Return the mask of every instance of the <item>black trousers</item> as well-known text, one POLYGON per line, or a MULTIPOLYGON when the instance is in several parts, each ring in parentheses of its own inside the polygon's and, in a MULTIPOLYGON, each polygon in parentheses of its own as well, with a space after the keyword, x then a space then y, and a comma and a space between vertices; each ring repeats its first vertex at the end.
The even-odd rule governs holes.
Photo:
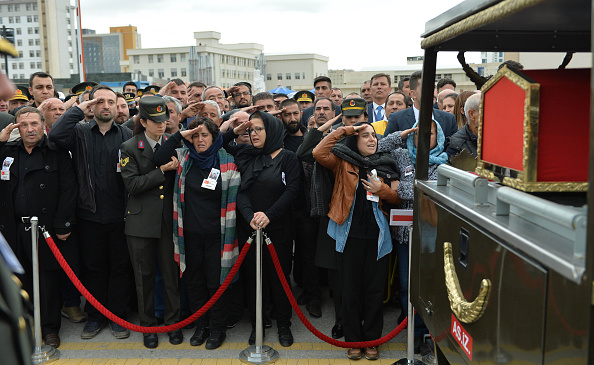
MULTIPOLYGON (((296 234, 295 241, 295 263, 300 262, 302 267, 302 284, 305 292, 310 298, 321 299, 321 292, 319 280, 319 268, 314 263, 315 255, 317 247, 317 241, 319 220, 309 216, 308 212, 304 211, 298 211, 295 215, 296 234)), ((295 275, 297 270, 293 270, 295 275)))
POLYGON ((389 259, 387 255, 377 261, 378 244, 377 239, 361 239, 348 237, 343 253, 338 256, 339 272, 342 279, 342 315, 345 337, 345 341, 366 341, 375 340, 381 337, 383 326, 383 306, 384 289, 388 271, 389 259))
MULTIPOLYGON (((272 304, 277 318, 277 325, 279 328, 291 325, 292 309, 278 276, 268 249, 264 243, 262 246, 262 279, 263 295, 262 299, 263 305, 268 302, 272 304)), ((247 304, 249 309, 252 326, 255 327, 256 323, 256 295, 255 291, 256 275, 255 269, 256 265, 256 241, 255 239, 243 263, 247 304)), ((290 275, 292 256, 292 240, 283 239, 286 234, 281 230, 274 230, 272 231, 265 231, 273 243, 286 279, 290 286, 290 275)))
MULTIPOLYGON (((184 236, 186 260, 186 269, 184 273, 186 280, 189 300, 192 313, 198 311, 213 296, 220 286, 221 260, 221 234, 201 234, 194 232, 184 230, 184 236)), ((229 293, 226 291, 211 308, 211 309, 202 316, 196 322, 198 328, 203 327, 210 327, 211 333, 216 334, 221 333, 226 331, 226 322, 229 309, 229 293)))
MULTIPOLYGON (((129 304, 133 288, 133 276, 128 249, 124 232, 125 222, 105 224, 79 219, 79 231, 82 265, 81 269, 84 278, 83 282, 92 295, 109 310, 119 317, 126 319, 127 304, 129 304)), ((105 317, 87 301, 85 309, 89 316, 89 321, 105 321, 105 317)))
POLYGON ((135 278, 139 317, 141 326, 157 326, 157 321, 155 315, 155 285, 156 261, 158 260, 159 268, 162 278, 164 305, 164 319, 166 326, 180 321, 180 291, 178 266, 174 259, 174 252, 172 234, 162 230, 161 238, 150 238, 127 236, 127 242, 135 278))
MULTIPOLYGON (((61 317, 62 297, 60 291, 61 275, 62 271, 61 268, 50 270, 44 270, 40 262, 39 279, 40 309, 42 333, 44 337, 48 334, 53 333, 59 333, 61 325, 61 317)), ((16 244, 14 248, 15 254, 26 272, 22 275, 17 275, 22 283, 25 290, 29 295, 32 304, 34 299, 33 292, 32 246, 31 241, 31 234, 30 230, 24 231, 31 226, 19 223, 17 225, 16 244)), ((43 236, 39 235, 39 245, 46 245, 43 236)), ((54 238, 58 246, 61 240, 54 238)))

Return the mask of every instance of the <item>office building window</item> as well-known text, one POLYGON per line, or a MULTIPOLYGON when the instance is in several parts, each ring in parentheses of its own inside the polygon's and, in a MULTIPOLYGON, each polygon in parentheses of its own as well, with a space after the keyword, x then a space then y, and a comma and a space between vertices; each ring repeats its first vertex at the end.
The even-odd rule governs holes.
POLYGON ((33 17, 33 21, 36 22, 38 22, 38 15, 34 15, 33 17))
POLYGON ((154 75, 154 71, 153 69, 149 69, 149 70, 148 72, 150 77, 153 77, 154 75))
POLYGON ((452 76, 454 75, 450 74, 444 74, 444 78, 448 78, 452 79, 452 76))
POLYGON ((19 58, 22 58, 23 56, 23 51, 19 51, 19 58))
MULTIPOLYGON (((39 28, 37 27, 34 28, 34 33, 37 34, 39 34, 39 28)), ((70 44, 71 47, 71 42, 69 42, 70 44)))
POLYGON ((176 68, 172 68, 171 71, 171 77, 177 77, 177 70, 176 68))
MULTIPOLYGON (((40 50, 36 50, 36 57, 40 57, 40 50)), ((70 55, 70 58, 72 58, 72 52, 70 55)))
MULTIPOLYGON (((33 39, 29 39, 28 42, 29 46, 33 46, 34 45, 34 41, 33 39)), ((17 42, 21 42, 20 40, 17 42)), ((19 46, 22 44, 18 44, 19 46)))
POLYGON ((37 62, 37 68, 40 69, 41 69, 41 62, 37 62))
POLYGON ((272 78, 271 74, 267 74, 267 81, 273 80, 272 79, 272 78))
POLYGON ((35 62, 30 62, 30 67, 31 69, 35 68, 35 62))
POLYGON ((29 57, 31 57, 31 58, 35 56, 33 55, 35 55, 33 50, 30 50, 29 53, 29 57))
POLYGON ((35 39, 35 45, 38 46, 40 45, 40 40, 39 39, 35 39))
POLYGON ((290 73, 286 73, 286 80, 291 80, 291 74, 290 73))
POLYGON ((224 78, 225 78, 226 74, 226 70, 222 69, 221 72, 221 77, 224 78))
POLYGON ((27 3, 26 6, 26 10, 28 11, 32 10, 32 5, 31 3, 27 3))
POLYGON ((24 62, 19 62, 19 69, 24 69, 24 62))
POLYGON ((157 55, 157 63, 163 63, 163 55, 161 54, 162 55, 157 55))
POLYGON ((186 60, 186 55, 182 53, 181 55, 180 53, 180 62, 185 62, 186 60))
POLYGON ((32 22, 32 16, 28 15, 30 16, 27 16, 27 22, 32 22))
POLYGON ((19 23, 21 22, 21 18, 20 16, 16 16, 15 19, 15 23, 19 23))
POLYGON ((12 63, 12 69, 16 70, 18 66, 17 67, 17 63, 12 63))
POLYGON ((177 55, 175 54, 171 54, 170 57, 170 62, 177 62, 177 55))
POLYGON ((282 80, 282 73, 277 73, 277 80, 282 80))
POLYGON ((148 63, 152 63, 154 62, 153 59, 153 55, 148 55, 148 63))
POLYGON ((28 34, 33 34, 33 28, 32 27, 28 27, 28 34))
POLYGON ((15 4, 14 6, 15 12, 20 10, 20 5, 19 4, 15 4))
POLYGON ((186 68, 181 68, 181 77, 186 77, 187 75, 187 73, 186 68))
POLYGON ((139 55, 135 55, 134 54, 133 59, 134 64, 138 64, 140 63, 140 59, 139 55))
POLYGON ((38 8, 36 3, 35 3, 33 3, 33 9, 31 10, 36 11, 38 8))
POLYGON ((22 32, 21 28, 17 28, 15 29, 16 31, 16 35, 21 35, 22 33, 22 32))
POLYGON ((297 72, 295 74, 295 79, 298 80, 300 79, 300 74, 301 73, 297 72))
POLYGON ((8 10, 7 8, 8 12, 10 12, 14 11, 14 9, 13 5, 8 5, 8 10))
POLYGON ((17 40, 17 42, 16 40, 17 46, 22 46, 22 40, 17 40))
POLYGON ((9 23, 14 23, 14 17, 10 16, 9 18, 8 16, 9 23))
POLYGON ((164 69, 158 69, 158 77, 160 78, 164 78, 164 69))

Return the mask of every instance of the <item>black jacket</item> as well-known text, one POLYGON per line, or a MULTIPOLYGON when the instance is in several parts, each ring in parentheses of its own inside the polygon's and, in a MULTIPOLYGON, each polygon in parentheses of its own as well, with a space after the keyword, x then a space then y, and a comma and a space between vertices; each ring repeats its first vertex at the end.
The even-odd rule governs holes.
POLYGON ((450 137, 449 138, 449 142, 446 151, 450 158, 453 157, 465 149, 475 157, 477 157, 477 136, 470 131, 468 122, 464 127, 450 137))
MULTIPOLYGON (((41 151, 34 151, 33 155, 34 159, 31 163, 32 169, 26 173, 24 181, 19 181, 19 159, 22 142, 0 143, 0 158, 3 162, 8 156, 15 159, 10 168, 10 180, 0 180, 0 208, 3 212, 0 216, 0 231, 12 246, 16 241, 17 219, 14 215, 14 205, 13 196, 17 185, 24 184, 26 188, 29 216, 37 216, 39 220, 39 226, 44 226, 59 247, 62 241, 57 239, 56 234, 65 234, 70 233, 75 215, 77 187, 72 161, 67 151, 58 148, 44 136, 40 144, 41 151)), ((39 247, 40 267, 45 270, 60 268, 48 246, 40 243, 39 247)))
MULTIPOLYGON (((52 127, 49 136, 50 141, 63 148, 69 150, 72 154, 72 158, 74 163, 77 179, 79 183, 78 208, 94 213, 96 212, 96 203, 94 187, 91 175, 88 157, 92 150, 87 141, 90 140, 92 126, 88 123, 84 123, 84 113, 79 107, 72 107, 61 116, 52 127)), ((120 140, 119 145, 132 137, 132 131, 128 128, 113 123, 117 129, 120 140)))

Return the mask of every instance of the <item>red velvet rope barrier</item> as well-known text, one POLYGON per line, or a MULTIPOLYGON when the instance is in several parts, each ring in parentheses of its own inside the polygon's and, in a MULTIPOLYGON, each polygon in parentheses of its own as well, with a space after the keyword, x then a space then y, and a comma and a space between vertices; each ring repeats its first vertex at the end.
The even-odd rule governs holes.
POLYGON ((313 326, 305 316, 297 304, 290 287, 286 279, 273 244, 270 242, 267 246, 270 252, 273 262, 282 285, 294 310, 301 321, 306 327, 312 333, 321 340, 338 347, 345 348, 355 348, 376 347, 389 341, 399 334, 407 325, 407 318, 392 331, 382 338, 373 341, 353 342, 349 342, 339 341, 323 334, 313 326))
POLYGON ((153 327, 146 327, 135 325, 116 316, 101 304, 82 284, 70 267, 57 247, 52 237, 44 229, 43 233, 47 243, 58 262, 69 278, 75 286, 91 305, 100 311, 104 316, 123 327, 136 332, 147 333, 163 333, 178 330, 193 322, 211 308, 228 287, 242 263, 251 245, 251 239, 247 241, 237 260, 221 286, 209 301, 199 310, 186 319, 173 325, 153 327))

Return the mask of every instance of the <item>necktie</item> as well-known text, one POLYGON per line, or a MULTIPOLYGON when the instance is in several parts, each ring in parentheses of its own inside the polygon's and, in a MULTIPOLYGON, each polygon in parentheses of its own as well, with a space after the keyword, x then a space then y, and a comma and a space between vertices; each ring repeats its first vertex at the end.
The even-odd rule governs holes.
POLYGON ((381 105, 377 107, 376 114, 376 121, 379 121, 383 120, 384 115, 383 110, 383 105, 382 107, 381 105))
POLYGON ((158 148, 159 150, 160 144, 158 143, 156 143, 154 148, 154 152, 157 152, 158 148))

